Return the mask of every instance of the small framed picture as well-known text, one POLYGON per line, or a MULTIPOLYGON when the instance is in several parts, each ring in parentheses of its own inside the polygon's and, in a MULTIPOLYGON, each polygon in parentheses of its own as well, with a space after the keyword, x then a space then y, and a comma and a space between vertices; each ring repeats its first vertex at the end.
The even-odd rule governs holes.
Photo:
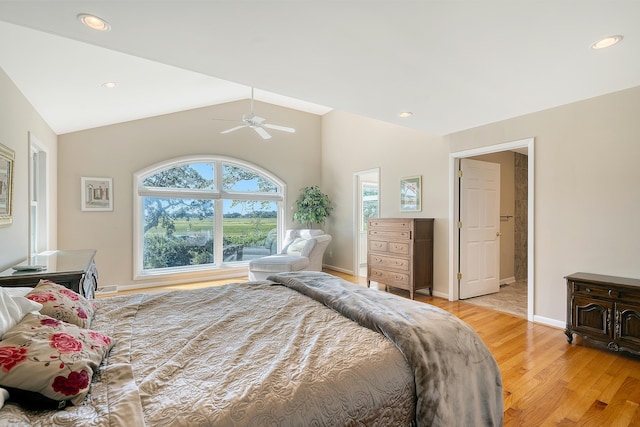
POLYGON ((402 178, 400 182, 400 210, 404 212, 414 212, 421 211, 421 176, 410 177, 402 178))
POLYGON ((81 177, 81 207, 82 211, 113 211, 113 184, 111 178, 89 177, 81 177))
POLYGON ((13 220, 13 182, 14 172, 15 152, 11 149, 1 144, 0 145, 0 226, 8 226, 12 224, 13 220))

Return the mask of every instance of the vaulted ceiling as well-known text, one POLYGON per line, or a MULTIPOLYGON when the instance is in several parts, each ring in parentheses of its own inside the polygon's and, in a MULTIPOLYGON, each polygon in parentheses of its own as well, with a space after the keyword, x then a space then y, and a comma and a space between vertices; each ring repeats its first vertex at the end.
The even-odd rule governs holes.
POLYGON ((442 135, 640 85, 640 0, 573 1, 407 0, 281 1, 19 1, 0 1, 0 65, 57 134, 134 119, 248 98, 251 86, 256 88, 256 99, 321 115, 333 108, 442 135), (82 12, 97 15, 112 25, 109 32, 97 32, 82 25, 76 17, 82 12), (608 49, 594 50, 589 46, 605 36, 623 34, 623 41, 608 49), (103 82, 117 82, 114 89, 103 88, 103 82), (404 119, 397 117, 404 110, 414 114, 404 119))

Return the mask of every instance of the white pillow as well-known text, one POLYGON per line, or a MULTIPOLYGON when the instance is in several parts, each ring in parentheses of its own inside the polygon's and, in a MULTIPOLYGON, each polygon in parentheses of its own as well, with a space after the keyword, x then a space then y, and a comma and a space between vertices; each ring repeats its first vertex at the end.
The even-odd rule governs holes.
POLYGON ((285 249, 287 255, 294 255, 299 256, 308 257, 311 251, 315 245, 316 241, 315 239, 311 239, 295 238, 285 249))
POLYGON ((29 292, 33 291, 33 287, 6 287, 4 288, 3 288, 9 295, 13 297, 22 296, 26 296, 29 292))
POLYGON ((11 296, 10 292, 7 292, 6 288, 0 288, 0 340, 6 332, 20 322, 25 315, 30 312, 36 312, 43 308, 42 304, 30 300, 21 296, 11 296))
POLYGON ((3 388, 0 388, 0 407, 1 409, 4 405, 5 401, 9 398, 9 394, 7 390, 3 388))

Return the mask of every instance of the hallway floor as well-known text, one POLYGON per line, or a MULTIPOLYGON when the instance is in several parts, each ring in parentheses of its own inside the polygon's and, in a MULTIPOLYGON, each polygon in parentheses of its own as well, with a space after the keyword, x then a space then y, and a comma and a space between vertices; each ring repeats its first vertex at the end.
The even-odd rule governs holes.
POLYGON ((522 318, 527 318, 527 280, 523 281, 517 281, 510 284, 502 285, 498 293, 491 294, 462 300, 468 303, 485 307, 515 315, 522 318))

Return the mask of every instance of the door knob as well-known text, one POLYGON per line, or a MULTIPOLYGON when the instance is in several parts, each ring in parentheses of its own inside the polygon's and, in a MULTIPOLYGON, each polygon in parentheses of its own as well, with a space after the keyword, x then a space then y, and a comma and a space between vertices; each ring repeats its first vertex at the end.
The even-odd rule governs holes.
POLYGON ((496 232, 496 237, 499 237, 503 234, 501 232, 496 232))

